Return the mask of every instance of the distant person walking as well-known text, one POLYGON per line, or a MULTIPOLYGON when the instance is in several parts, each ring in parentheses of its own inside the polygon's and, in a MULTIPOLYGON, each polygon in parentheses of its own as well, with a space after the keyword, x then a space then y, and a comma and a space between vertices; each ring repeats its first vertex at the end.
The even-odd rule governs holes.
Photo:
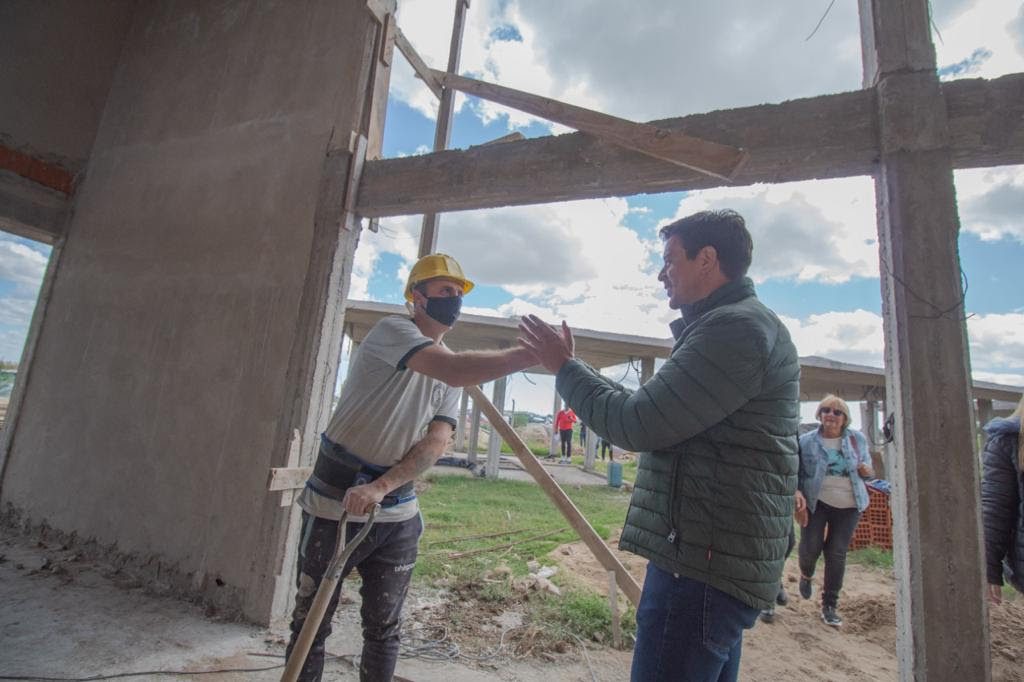
POLYGON ((983 459, 982 505, 985 546, 986 575, 990 602, 996 604, 1001 603, 1004 579, 1024 594, 1024 472, 1024 431, 1022 427, 1023 397, 1011 417, 994 419, 984 426, 987 437, 983 459))
POLYGON ((556 414, 555 421, 555 425, 560 435, 561 449, 561 454, 560 463, 570 463, 571 457, 573 427, 578 418, 574 411, 571 408, 565 407, 556 414))
POLYGON ((603 438, 599 438, 598 442, 600 450, 601 456, 601 460, 604 461, 605 459, 605 452, 607 449, 608 455, 608 461, 614 461, 613 454, 613 449, 611 443, 607 440, 603 438))
POLYGON ((585 451, 586 447, 587 431, 587 425, 580 421, 579 438, 580 445, 585 451))
POLYGON ((800 464, 796 508, 806 506, 808 517, 806 525, 802 527, 798 554, 801 574, 798 591, 805 600, 812 597, 812 580, 818 559, 823 552, 825 557, 821 615, 824 624, 839 628, 843 622, 837 611, 839 593, 843 584, 847 551, 862 512, 868 507, 869 499, 864 480, 874 477, 867 440, 863 434, 849 427, 849 407, 843 400, 833 395, 827 395, 819 404, 816 414, 820 427, 800 437, 800 464))

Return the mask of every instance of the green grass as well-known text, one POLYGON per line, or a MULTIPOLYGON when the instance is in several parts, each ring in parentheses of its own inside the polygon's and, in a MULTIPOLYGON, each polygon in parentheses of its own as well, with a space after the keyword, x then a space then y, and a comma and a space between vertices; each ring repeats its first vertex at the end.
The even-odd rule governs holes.
MULTIPOLYGON (((538 485, 525 482, 482 479, 440 475, 428 477, 430 487, 418 496, 426 525, 416 569, 416 579, 428 581, 468 579, 476 583, 482 575, 500 565, 508 566, 514 575, 526 575, 526 562, 532 559, 543 563, 553 563, 546 557, 556 546, 579 539, 538 485), (457 552, 468 552, 518 542, 559 529, 565 530, 511 547, 462 557, 448 556, 457 552), (481 535, 493 537, 461 539, 481 535)), ((607 540, 613 528, 622 527, 630 495, 622 491, 600 486, 569 487, 565 491, 599 534, 607 540)))
MULTIPOLYGON (((574 635, 584 640, 610 641, 612 616, 607 599, 590 592, 574 590, 557 597, 547 595, 537 602, 534 612, 535 616, 546 623, 556 637, 568 639, 574 635)), ((620 628, 623 635, 635 635, 636 628, 635 611, 631 608, 619 614, 620 628)))
POLYGON ((875 568, 892 570, 893 566, 893 558, 892 551, 876 547, 867 547, 862 549, 852 551, 847 554, 847 558, 849 562, 875 568))

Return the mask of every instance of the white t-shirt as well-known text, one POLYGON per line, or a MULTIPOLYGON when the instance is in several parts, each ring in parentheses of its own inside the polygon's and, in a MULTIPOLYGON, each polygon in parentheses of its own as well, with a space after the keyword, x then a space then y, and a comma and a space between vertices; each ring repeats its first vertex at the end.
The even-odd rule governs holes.
MULTIPOLYGON (((380 320, 369 332, 352 356, 338 404, 325 432, 328 438, 370 464, 387 467, 397 464, 415 443, 425 437, 429 424, 435 420, 442 420, 456 426, 461 390, 407 368, 405 364, 414 353, 434 343, 419 330, 410 318, 389 315, 380 320)), ((341 501, 321 496, 306 486, 297 502, 307 512, 317 517, 338 520, 342 512, 341 501)), ((375 522, 394 522, 410 519, 419 512, 416 499, 378 511, 375 522)), ((350 521, 362 520, 349 516, 350 521)))

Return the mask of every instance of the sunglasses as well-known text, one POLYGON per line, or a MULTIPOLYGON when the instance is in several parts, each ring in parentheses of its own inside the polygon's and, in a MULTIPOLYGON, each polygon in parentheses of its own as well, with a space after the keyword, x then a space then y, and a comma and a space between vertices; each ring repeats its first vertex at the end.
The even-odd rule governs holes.
POLYGON ((837 416, 844 417, 846 416, 845 413, 840 410, 835 408, 825 407, 821 407, 818 412, 822 415, 826 415, 833 414, 837 416))

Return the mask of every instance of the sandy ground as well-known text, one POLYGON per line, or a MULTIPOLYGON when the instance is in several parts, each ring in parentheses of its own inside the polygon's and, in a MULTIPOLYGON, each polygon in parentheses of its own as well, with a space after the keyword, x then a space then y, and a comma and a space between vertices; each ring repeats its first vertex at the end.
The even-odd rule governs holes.
MULTIPOLYGON (((777 608, 775 620, 770 624, 759 622, 744 637, 740 679, 756 682, 772 682, 785 679, 826 680, 837 682, 897 679, 894 579, 891 572, 852 564, 848 565, 839 607, 845 625, 837 630, 824 625, 820 619, 818 592, 821 588, 820 571, 814 584, 815 593, 811 600, 802 600, 797 591, 799 572, 794 555, 784 570, 784 579, 790 599, 787 606, 777 608)), ((993 681, 1024 681, 1024 596, 990 610, 993 681)), ((601 591, 607 591, 607 574, 580 542, 556 548, 552 555, 567 573, 601 591)), ((642 585, 647 562, 634 555, 614 549, 619 558, 642 585)))

